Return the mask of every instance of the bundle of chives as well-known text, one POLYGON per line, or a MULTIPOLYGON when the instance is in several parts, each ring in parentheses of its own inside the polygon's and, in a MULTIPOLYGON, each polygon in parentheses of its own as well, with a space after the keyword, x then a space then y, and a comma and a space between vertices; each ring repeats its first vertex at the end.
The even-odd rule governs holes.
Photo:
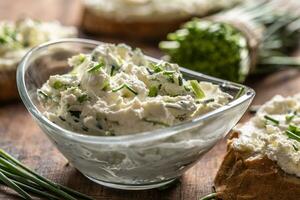
POLYGON ((80 193, 74 190, 61 185, 55 183, 46 178, 39 175, 25 166, 20 162, 1 149, 0 150, 0 183, 12 189, 16 192, 24 199, 29 200, 33 199, 32 195, 45 198, 54 200, 58 199, 71 200, 78 200, 76 199, 85 200, 92 200, 92 198, 86 195, 80 193))

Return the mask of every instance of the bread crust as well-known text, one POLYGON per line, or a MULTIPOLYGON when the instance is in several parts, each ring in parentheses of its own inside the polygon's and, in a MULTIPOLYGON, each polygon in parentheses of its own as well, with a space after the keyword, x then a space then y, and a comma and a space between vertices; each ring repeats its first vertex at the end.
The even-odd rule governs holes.
POLYGON ((83 30, 89 33, 96 34, 102 34, 112 36, 124 37, 142 40, 153 40, 164 39, 166 35, 170 32, 174 31, 179 28, 182 23, 192 18, 192 16, 175 20, 161 21, 122 22, 117 21, 113 19, 106 18, 106 17, 96 13, 87 7, 84 8, 82 21, 81 25, 83 30))
MULTIPOLYGON (((259 154, 254 155, 246 152, 240 152, 233 148, 232 149, 231 140, 229 140, 227 152, 214 181, 215 188, 218 198, 225 200, 291 200, 300 199, 300 178, 286 173, 273 161, 266 156, 259 154)), ((238 137, 238 133, 234 133, 234 137, 238 137)))

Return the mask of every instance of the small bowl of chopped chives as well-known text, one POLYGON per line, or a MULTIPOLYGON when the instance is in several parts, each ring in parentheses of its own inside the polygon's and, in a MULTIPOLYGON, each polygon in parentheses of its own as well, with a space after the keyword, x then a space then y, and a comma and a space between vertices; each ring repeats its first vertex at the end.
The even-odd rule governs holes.
POLYGON ((138 190, 156 188, 167 184, 179 177, 194 164, 221 139, 229 132, 242 116, 250 104, 255 94, 251 88, 238 84, 211 77, 179 67, 178 65, 158 60, 144 55, 140 49, 134 49, 124 44, 111 44, 81 39, 66 39, 43 44, 31 50, 23 59, 18 69, 17 78, 18 89, 21 97, 26 107, 43 131, 75 168, 91 180, 105 186, 119 189, 138 190))

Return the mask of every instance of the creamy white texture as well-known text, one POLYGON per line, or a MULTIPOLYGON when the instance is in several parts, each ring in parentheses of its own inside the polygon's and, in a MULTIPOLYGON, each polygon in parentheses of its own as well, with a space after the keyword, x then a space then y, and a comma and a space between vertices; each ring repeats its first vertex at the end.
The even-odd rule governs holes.
POLYGON ((51 22, 40 22, 29 19, 25 19, 18 22, 4 21, 0 22, 0 69, 12 69, 16 68, 17 64, 30 48, 47 41, 63 38, 71 37, 75 37, 77 35, 77 31, 75 27, 69 27, 63 26, 58 22, 55 21, 51 22))
POLYGON ((49 79, 38 92, 38 96, 46 111, 45 114, 49 119, 60 126, 86 134, 103 135, 123 135, 152 130, 171 126, 189 120, 193 119, 203 114, 227 104, 232 97, 228 94, 221 91, 219 86, 207 82, 187 81, 182 78, 178 65, 164 62, 156 64, 148 61, 139 49, 133 50, 129 47, 123 44, 118 45, 108 44, 103 44, 95 49, 91 54, 85 55, 81 54, 73 57, 69 60, 69 64, 74 68, 71 72, 67 74, 51 76, 49 79))
POLYGON ((276 96, 260 108, 255 116, 247 123, 236 128, 240 133, 239 138, 233 139, 232 146, 239 150, 265 155, 270 159, 274 161, 286 172, 300 177, 300 141, 292 138, 288 136, 287 131, 291 125, 292 126, 300 127, 300 93, 292 97, 288 97, 276 96))
POLYGON ((95 14, 119 21, 165 21, 175 19, 183 19, 187 17, 196 16, 202 16, 212 11, 220 9, 229 7, 241 0, 108 0, 85 0, 85 4, 88 9, 92 10, 95 14))

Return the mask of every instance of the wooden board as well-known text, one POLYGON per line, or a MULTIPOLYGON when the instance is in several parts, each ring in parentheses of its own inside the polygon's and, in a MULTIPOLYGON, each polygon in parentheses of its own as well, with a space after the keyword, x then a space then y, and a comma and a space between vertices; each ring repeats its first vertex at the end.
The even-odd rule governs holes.
MULTIPOLYGON (((164 191, 155 190, 141 191, 125 191, 110 189, 100 186, 88 180, 84 177, 75 169, 72 166, 66 165, 67 161, 55 148, 34 122, 29 114, 26 110, 21 102, 15 102, 10 104, 0 105, 0 148, 4 149, 38 172, 54 181, 75 189, 79 191, 90 195, 96 199, 103 200, 183 200, 196 199, 210 192, 215 174, 221 162, 225 152, 225 140, 222 141, 203 157, 201 161, 187 172, 181 179, 180 183, 164 191)), ((16 19, 22 16, 28 16, 43 20, 51 20, 56 19, 65 24, 75 25, 79 24, 81 12, 79 0, 0 0, 0 20, 5 19, 16 19)), ((253 104, 261 104, 276 94, 291 95, 300 92, 300 70, 292 69, 276 73, 263 77, 252 78, 247 84, 254 88, 258 92, 253 104)), ((132 45, 140 47, 147 53, 154 56, 158 57, 162 54, 155 48, 156 44, 142 44, 135 42, 128 42, 132 45)), ((0 186, 0 199, 5 199, 10 200, 19 199, 9 190, 0 186)), ((97 38, 103 41, 123 41, 122 39, 114 40, 107 38, 97 38)), ((251 115, 247 113, 242 120, 245 121, 251 115)))

